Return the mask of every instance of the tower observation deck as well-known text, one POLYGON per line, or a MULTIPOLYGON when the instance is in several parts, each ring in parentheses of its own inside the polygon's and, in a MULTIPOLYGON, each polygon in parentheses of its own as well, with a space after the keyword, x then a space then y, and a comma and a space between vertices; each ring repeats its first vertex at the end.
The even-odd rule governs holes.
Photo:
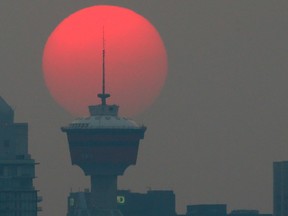
POLYGON ((73 165, 77 165, 83 170, 85 174, 91 177, 91 191, 93 203, 93 209, 91 209, 91 215, 122 215, 117 209, 117 176, 122 175, 127 167, 136 163, 140 139, 143 139, 147 127, 139 125, 133 121, 118 115, 119 106, 115 105, 107 105, 106 100, 110 95, 105 92, 105 50, 103 47, 103 80, 102 93, 97 95, 101 100, 101 104, 89 106, 90 116, 76 119, 67 126, 60 129, 67 134, 71 159, 73 165))

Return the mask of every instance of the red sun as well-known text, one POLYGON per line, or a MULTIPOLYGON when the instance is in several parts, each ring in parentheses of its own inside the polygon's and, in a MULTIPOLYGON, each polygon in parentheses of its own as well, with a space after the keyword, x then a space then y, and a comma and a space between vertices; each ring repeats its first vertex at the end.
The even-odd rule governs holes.
POLYGON ((65 19, 59 24, 49 37, 44 49, 43 60, 43 67, 45 82, 53 98, 63 107, 71 113, 78 116, 88 114, 88 106, 101 103, 96 94, 101 93, 102 85, 102 59, 103 37, 103 26, 105 35, 105 50, 106 92, 112 95, 107 100, 107 104, 119 104, 121 114, 132 116, 142 112, 152 104, 159 94, 164 84, 167 73, 167 57, 165 48, 159 34, 152 24, 143 17, 133 11, 125 8, 114 6, 93 6, 76 12, 65 19))

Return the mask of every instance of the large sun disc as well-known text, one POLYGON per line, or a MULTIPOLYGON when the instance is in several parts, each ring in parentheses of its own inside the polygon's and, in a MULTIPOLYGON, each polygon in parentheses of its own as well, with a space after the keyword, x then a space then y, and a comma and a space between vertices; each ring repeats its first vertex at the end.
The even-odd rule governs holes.
POLYGON ((105 45, 106 59, 105 63, 106 71, 106 92, 111 94, 111 98, 107 99, 107 103, 120 105, 120 113, 124 115, 132 116, 141 112, 150 106, 158 96, 164 84, 167 73, 167 57, 164 45, 159 34, 152 24, 143 17, 131 10, 125 8, 113 6, 95 6, 83 9, 74 13, 62 21, 51 34, 46 43, 43 56, 43 69, 45 82, 52 96, 61 106, 74 115, 87 115, 88 111, 87 106, 100 102, 96 95, 101 92, 102 84, 102 60, 103 38, 103 26, 105 30, 105 45))

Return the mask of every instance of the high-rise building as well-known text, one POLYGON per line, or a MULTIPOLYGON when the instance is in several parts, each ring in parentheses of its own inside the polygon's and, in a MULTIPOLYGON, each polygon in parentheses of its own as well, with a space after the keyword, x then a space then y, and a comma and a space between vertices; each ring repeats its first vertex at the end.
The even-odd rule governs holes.
POLYGON ((122 175, 127 167, 136 163, 140 139, 143 139, 146 127, 138 125, 134 121, 118 116, 118 105, 107 105, 106 100, 110 95, 105 93, 105 51, 103 48, 103 80, 102 93, 98 95, 102 103, 94 106, 89 106, 90 116, 77 119, 67 126, 61 128, 67 135, 72 163, 79 166, 83 170, 85 174, 91 177, 91 206, 90 211, 92 215, 122 215, 117 208, 116 195, 117 197, 117 176, 122 175))
POLYGON ((274 162, 273 165, 273 215, 276 216, 287 216, 288 214, 288 161, 283 161, 279 162, 274 162))
POLYGON ((37 216, 37 212, 41 209, 37 207, 37 203, 41 199, 37 196, 37 192, 33 185, 33 180, 35 177, 35 162, 28 153, 28 123, 14 123, 14 111, 0 96, 0 216, 37 216))

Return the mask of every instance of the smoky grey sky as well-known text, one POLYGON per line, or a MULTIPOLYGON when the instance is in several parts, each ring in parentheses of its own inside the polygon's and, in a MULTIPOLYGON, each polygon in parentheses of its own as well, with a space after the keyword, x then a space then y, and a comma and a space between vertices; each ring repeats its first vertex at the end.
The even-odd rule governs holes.
POLYGON ((75 118, 60 107, 51 97, 44 83, 41 66, 43 48, 50 33, 65 17, 82 8, 99 4, 113 4, 129 8, 146 17, 159 30, 167 49, 169 60, 169 69, 167 81, 158 100, 144 113, 135 118, 138 122, 143 123, 148 127, 144 141, 140 145, 137 165, 127 169, 124 176, 119 178, 119 188, 142 192, 150 189, 173 189, 176 194, 178 213, 184 213, 187 204, 210 203, 228 203, 228 209, 258 209, 262 212, 272 212, 272 161, 288 160, 288 99, 287 95, 288 67, 288 2, 284 0, 273 1, 259 0, 226 1, 218 0, 205 1, 201 0, 126 0, 102 1, 28 0, 0 0, 0 94, 16 109, 16 122, 29 122, 29 145, 32 156, 38 161, 36 185, 44 199, 41 205, 43 209, 42 216, 62 216, 66 214, 66 198, 70 190, 76 191, 89 187, 89 180, 77 166, 71 166, 66 135, 60 132, 60 127, 69 123, 75 118))

